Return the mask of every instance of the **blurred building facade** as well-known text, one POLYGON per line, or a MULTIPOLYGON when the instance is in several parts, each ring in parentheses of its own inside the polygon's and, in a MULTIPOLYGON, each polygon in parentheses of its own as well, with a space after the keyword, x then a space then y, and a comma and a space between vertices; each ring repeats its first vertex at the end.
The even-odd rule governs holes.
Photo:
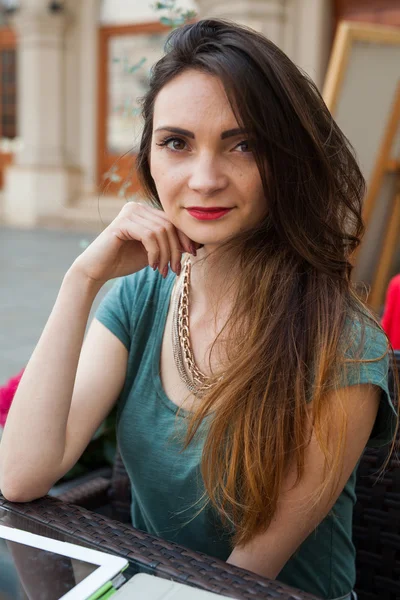
MULTIPOLYGON (((160 23, 160 15, 140 0, 67 0, 63 2, 44 0, 21 0, 5 3, 15 8, 8 25, 0 27, 0 176, 1 219, 9 225, 31 227, 53 220, 84 222, 100 220, 96 205, 100 202, 102 219, 106 222, 115 216, 124 201, 118 194, 122 183, 114 181, 104 190, 105 173, 111 174, 111 179, 128 177, 133 165, 135 147, 140 130, 137 100, 146 87, 148 68, 161 54, 165 29, 160 23)), ((336 24, 342 18, 400 25, 400 2, 396 0, 183 0, 177 3, 184 9, 194 9, 199 17, 223 17, 248 25, 262 32, 279 46, 322 87, 336 24)), ((138 187, 132 175, 130 188, 125 189, 126 197, 135 192, 138 187)))

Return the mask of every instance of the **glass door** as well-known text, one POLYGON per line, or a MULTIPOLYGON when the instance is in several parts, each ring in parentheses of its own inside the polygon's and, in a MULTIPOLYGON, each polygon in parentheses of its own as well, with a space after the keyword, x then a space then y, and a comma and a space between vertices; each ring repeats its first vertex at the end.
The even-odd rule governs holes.
POLYGON ((100 33, 99 114, 98 137, 98 182, 101 192, 107 194, 124 194, 127 199, 138 191, 139 185, 135 173, 135 159, 142 128, 140 112, 140 97, 147 91, 150 67, 163 55, 163 46, 168 29, 159 23, 102 27, 100 33))
POLYGON ((4 170, 12 161, 13 154, 12 152, 14 139, 15 141, 17 137, 17 117, 16 62, 16 42, 14 33, 8 28, 0 28, 0 190, 3 186, 4 180, 4 170))

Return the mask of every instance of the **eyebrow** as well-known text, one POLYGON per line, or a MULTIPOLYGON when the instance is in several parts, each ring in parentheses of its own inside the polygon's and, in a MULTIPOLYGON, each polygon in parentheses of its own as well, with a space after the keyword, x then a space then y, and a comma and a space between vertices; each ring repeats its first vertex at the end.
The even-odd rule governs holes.
MULTIPOLYGON (((188 130, 177 127, 169 126, 163 126, 156 129, 155 132, 166 131, 173 133, 179 134, 195 140, 195 134, 188 130)), ((227 130, 221 133, 221 138, 222 140, 242 134, 246 134, 245 130, 241 128, 235 128, 233 129, 227 130)))

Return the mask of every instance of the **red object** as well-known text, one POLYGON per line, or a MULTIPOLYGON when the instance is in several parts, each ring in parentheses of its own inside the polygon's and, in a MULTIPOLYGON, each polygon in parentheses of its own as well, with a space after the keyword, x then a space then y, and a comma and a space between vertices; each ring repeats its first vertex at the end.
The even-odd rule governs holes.
POLYGON ((10 407, 24 370, 23 370, 17 375, 10 379, 4 387, 0 387, 0 426, 4 427, 8 413, 10 407))
POLYGON ((233 209, 220 209, 200 210, 195 208, 187 209, 190 215, 199 220, 214 220, 220 218, 232 210, 233 209))
POLYGON ((382 326, 385 331, 386 332, 394 350, 400 350, 400 275, 396 275, 390 282, 387 291, 384 312, 382 319, 382 326))

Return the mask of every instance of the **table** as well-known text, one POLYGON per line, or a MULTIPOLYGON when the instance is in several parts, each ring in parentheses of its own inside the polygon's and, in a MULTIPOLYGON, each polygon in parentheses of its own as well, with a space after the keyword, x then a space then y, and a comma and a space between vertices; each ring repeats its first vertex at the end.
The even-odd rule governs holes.
POLYGON ((276 581, 272 581, 203 554, 192 551, 178 545, 150 535, 126 525, 75 505, 66 503, 50 496, 28 503, 9 503, 0 493, 0 516, 7 510, 7 524, 56 539, 85 546, 124 557, 129 561, 129 568, 124 573, 128 578, 139 572, 144 572, 241 600, 319 600, 314 596, 289 587, 276 581))

